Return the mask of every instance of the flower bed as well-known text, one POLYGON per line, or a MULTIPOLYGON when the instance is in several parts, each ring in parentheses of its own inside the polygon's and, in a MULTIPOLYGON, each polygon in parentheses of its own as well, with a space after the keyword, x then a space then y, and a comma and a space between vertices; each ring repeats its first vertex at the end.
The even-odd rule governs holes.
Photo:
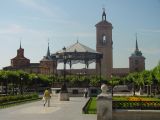
MULTIPOLYGON (((112 105, 113 109, 133 109, 148 110, 160 110, 160 99, 156 98, 144 97, 132 97, 134 96, 126 97, 123 96, 119 97, 113 97, 113 100, 112 105)), ((92 114, 90 113, 95 114, 96 112, 96 98, 92 98, 91 100, 86 107, 87 110, 86 111, 87 114, 92 114)))

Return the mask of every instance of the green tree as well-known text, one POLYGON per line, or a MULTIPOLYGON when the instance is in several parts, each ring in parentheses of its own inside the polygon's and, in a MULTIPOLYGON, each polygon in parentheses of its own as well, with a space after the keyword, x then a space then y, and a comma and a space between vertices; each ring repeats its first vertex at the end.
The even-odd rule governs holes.
POLYGON ((128 80, 131 84, 132 82, 133 94, 134 95, 135 95, 136 87, 139 88, 142 82, 139 78, 139 76, 140 74, 136 72, 134 73, 130 73, 127 77, 128 80))

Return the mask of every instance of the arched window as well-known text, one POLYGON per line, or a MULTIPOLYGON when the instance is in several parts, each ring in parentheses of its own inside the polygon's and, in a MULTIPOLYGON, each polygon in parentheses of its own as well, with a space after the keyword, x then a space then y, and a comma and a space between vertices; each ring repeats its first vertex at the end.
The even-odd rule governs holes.
POLYGON ((102 35, 102 43, 104 46, 107 42, 106 35, 102 35))

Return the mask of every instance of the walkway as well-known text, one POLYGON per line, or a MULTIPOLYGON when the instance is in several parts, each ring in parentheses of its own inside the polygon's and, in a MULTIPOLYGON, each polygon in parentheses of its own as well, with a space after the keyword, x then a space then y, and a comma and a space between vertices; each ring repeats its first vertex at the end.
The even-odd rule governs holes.
POLYGON ((52 97, 51 102, 51 107, 43 107, 43 102, 41 101, 35 102, 17 106, 4 109, 0 109, 0 119, 3 120, 96 120, 96 115, 94 115, 82 114, 82 108, 85 104, 87 101, 87 99, 80 97, 72 97, 71 96, 70 101, 59 101, 57 97, 52 97))

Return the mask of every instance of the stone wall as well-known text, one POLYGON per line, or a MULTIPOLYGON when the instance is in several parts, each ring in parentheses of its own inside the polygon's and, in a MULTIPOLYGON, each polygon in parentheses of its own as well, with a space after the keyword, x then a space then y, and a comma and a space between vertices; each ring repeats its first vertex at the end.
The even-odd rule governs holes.
POLYGON ((113 120, 160 120, 160 111, 156 110, 115 110, 117 111, 113 111, 113 120))

